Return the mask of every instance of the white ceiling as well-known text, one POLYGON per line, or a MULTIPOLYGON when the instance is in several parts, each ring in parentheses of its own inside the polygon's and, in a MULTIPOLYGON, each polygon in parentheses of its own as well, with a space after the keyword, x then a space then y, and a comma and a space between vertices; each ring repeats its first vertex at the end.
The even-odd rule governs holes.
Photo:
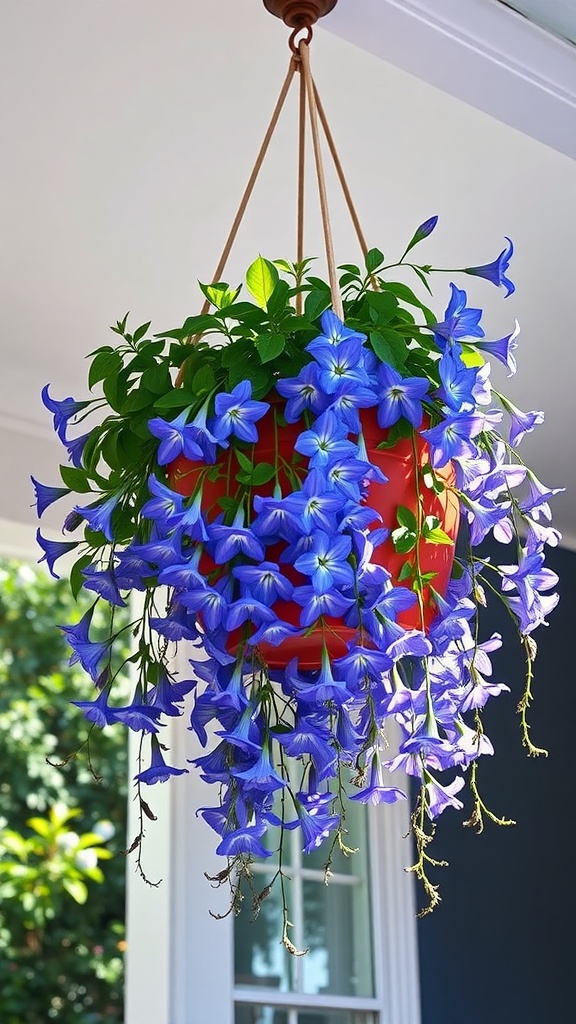
MULTIPOLYGON (((55 483, 58 454, 38 394, 48 380, 56 397, 83 394, 87 352, 111 338, 106 326, 131 309, 138 324, 151 318, 158 330, 179 324, 200 305, 195 280, 210 278, 287 66, 286 29, 255 0, 97 0, 0 0, 0 134, 4 150, 0 168, 0 342, 3 360, 0 378, 0 518, 33 523, 27 474, 55 483)), ((576 461, 570 454, 576 374, 574 260, 576 229, 576 49, 545 34, 495 0, 343 0, 314 36, 313 66, 369 243, 396 253, 418 222, 437 212, 441 219, 425 256, 440 265, 482 263, 495 257, 508 234, 518 247, 513 272, 518 291, 507 301, 484 281, 473 289, 474 304, 484 305, 489 332, 505 334, 517 316, 522 324, 518 376, 508 383, 510 396, 522 409, 545 408, 547 423, 527 439, 524 453, 548 485, 569 487, 556 503, 558 524, 571 544, 576 539, 576 461)), ((294 227, 294 103, 272 148, 233 254, 229 276, 234 283, 256 254, 293 256, 294 227)), ((338 194, 332 189, 337 256, 343 263, 357 258, 355 240, 338 194)), ((321 253, 318 214, 310 197, 307 252, 321 253)), ((448 283, 439 288, 438 307, 442 312, 448 283)))

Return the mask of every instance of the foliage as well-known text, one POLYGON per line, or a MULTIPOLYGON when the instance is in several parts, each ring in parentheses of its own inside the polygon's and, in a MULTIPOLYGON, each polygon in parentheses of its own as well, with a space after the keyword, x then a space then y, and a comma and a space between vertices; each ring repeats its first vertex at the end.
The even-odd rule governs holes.
MULTIPOLYGON (((56 543, 37 534, 51 573, 60 554, 74 550, 78 557, 70 576, 72 588, 98 595, 78 624, 64 628, 74 656, 98 686, 96 700, 75 702, 97 726, 120 722, 140 734, 149 759, 136 778, 138 790, 189 770, 166 763, 160 730, 164 716, 178 716, 188 694, 195 693, 189 726, 209 750, 194 762, 204 780, 218 787, 219 803, 200 811, 219 836, 217 851, 234 867, 271 854, 261 837, 276 826, 280 846, 286 829, 300 828, 304 852, 342 841, 346 808, 344 775, 352 776, 361 802, 391 803, 407 795, 384 781, 383 768, 411 773, 421 784, 412 824, 417 846, 416 871, 433 906, 439 897, 426 876, 433 822, 446 807, 463 807, 457 795, 467 778, 475 800, 472 821, 480 826, 487 810, 477 790, 477 758, 494 752, 482 726, 482 706, 507 687, 491 681, 489 652, 500 644, 499 635, 480 641, 477 612, 488 594, 497 596, 516 623, 529 667, 521 710, 524 744, 535 755, 526 720, 536 648, 531 634, 554 606, 556 575, 544 567, 544 545, 558 543, 558 532, 542 523, 552 491, 539 482, 516 453, 522 437, 544 419, 540 411, 524 413, 492 388, 486 353, 514 372, 517 326, 501 339, 486 340, 479 309, 468 305, 467 293, 452 282, 442 318, 428 307, 432 266, 407 262, 406 256, 437 227, 434 216, 418 228, 399 260, 388 264, 378 248, 367 252, 364 268, 341 266, 342 319, 334 313, 329 285, 310 273, 310 260, 297 265, 258 258, 246 272, 249 301, 224 282, 201 286, 212 311, 188 318, 181 327, 149 337, 149 323, 129 332, 126 317, 113 328, 120 342, 93 352, 88 386, 102 385, 102 398, 79 401, 42 396, 73 465, 61 466, 62 488, 35 483, 38 511, 71 494, 77 502, 65 520, 65 530, 84 539, 56 543), (116 617, 130 591, 140 592, 143 612, 130 626, 136 685, 130 704, 112 704, 120 663, 115 652, 128 633, 116 617), (208 658, 195 666, 196 678, 179 680, 173 671, 174 644, 184 640, 203 646, 208 658), (513 564, 491 564, 474 551, 489 533, 514 547, 513 564), (93 611, 103 603, 110 607, 109 630, 102 640, 93 633, 93 611), (396 721, 401 738, 396 755, 385 749, 387 720, 396 721), (391 497, 398 461, 406 469, 402 499, 391 497), (67 427, 95 414, 88 432, 70 438, 67 427), (287 762, 295 758, 301 766, 297 786, 291 785, 287 762), (411 270, 426 301, 398 277, 411 270), (458 518, 464 523, 460 554, 454 557, 458 518)), ((508 245, 491 263, 450 272, 483 278, 513 294, 514 286, 506 275, 514 246, 508 245)))
MULTIPOLYGON (((100 1020, 122 1020, 124 860, 120 852, 124 843, 127 758, 125 736, 114 731, 90 735, 77 757, 78 733, 87 731, 69 703, 70 690, 90 696, 90 686, 80 669, 67 667, 68 654, 62 633, 54 629, 54 620, 67 620, 76 607, 64 583, 55 585, 44 572, 16 562, 2 561, 0 567, 0 758, 3 768, 0 790, 0 1019, 5 1024, 44 1024, 51 1019, 66 1024, 97 1024, 100 1020), (98 862, 106 861, 104 872, 98 862)), ((94 627, 103 628, 98 615, 94 627)))

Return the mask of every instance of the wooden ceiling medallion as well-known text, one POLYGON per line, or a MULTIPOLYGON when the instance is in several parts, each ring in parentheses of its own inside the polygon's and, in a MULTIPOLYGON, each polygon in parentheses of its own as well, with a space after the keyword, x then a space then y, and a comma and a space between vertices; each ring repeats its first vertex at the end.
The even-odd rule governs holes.
POLYGON ((319 19, 327 14, 335 7, 337 0, 263 0, 266 9, 274 15, 282 19, 287 26, 294 29, 304 28, 315 24, 319 19))

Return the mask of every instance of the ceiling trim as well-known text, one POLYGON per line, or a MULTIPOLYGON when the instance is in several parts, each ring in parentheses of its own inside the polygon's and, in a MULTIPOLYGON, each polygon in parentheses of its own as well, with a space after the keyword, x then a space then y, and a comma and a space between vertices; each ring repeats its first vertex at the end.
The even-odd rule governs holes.
POLYGON ((447 92, 574 159, 576 155, 576 47, 544 30, 498 0, 343 0, 322 26, 329 31, 447 92))

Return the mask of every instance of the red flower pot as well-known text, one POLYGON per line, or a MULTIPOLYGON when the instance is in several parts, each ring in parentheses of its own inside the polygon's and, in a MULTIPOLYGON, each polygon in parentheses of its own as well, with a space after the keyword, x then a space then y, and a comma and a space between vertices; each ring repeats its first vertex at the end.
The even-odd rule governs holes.
MULTIPOLYGON (((459 502, 451 488, 456 480, 451 463, 434 473, 447 487, 438 495, 424 485, 417 475, 430 461, 429 445, 420 435, 416 435, 416 461, 411 438, 403 438, 390 449, 377 448, 388 432, 379 427, 375 409, 361 412, 362 427, 369 460, 383 472, 388 483, 370 483, 366 504, 378 512, 383 522, 374 521, 374 527, 385 526, 390 532, 397 527, 398 506, 406 506, 417 516, 418 490, 421 497, 421 517, 432 515, 437 517, 444 532, 455 542, 459 524, 459 502)), ((323 622, 304 635, 286 639, 278 647, 263 643, 258 647, 270 667, 284 668, 293 657, 298 657, 300 666, 304 671, 319 668, 324 644, 333 660, 346 652, 346 644, 357 632, 338 619, 325 617, 323 622)), ((421 574, 434 572, 433 588, 442 595, 446 593, 454 559, 454 545, 434 544, 422 539, 419 543, 419 561, 421 574)), ((233 449, 228 449, 217 462, 226 476, 214 482, 205 478, 203 490, 203 507, 210 521, 221 511, 218 501, 227 494, 227 478, 233 481, 239 468, 233 449)), ((168 467, 170 486, 179 493, 189 497, 193 492, 206 468, 181 456, 168 467)), ((253 464, 276 462, 274 417, 271 411, 259 422, 259 440, 253 450, 253 464)), ((373 561, 389 570, 394 585, 406 561, 414 561, 414 552, 399 554, 389 538, 374 550, 373 561)), ((427 628, 437 613, 428 588, 424 587, 424 623, 417 604, 398 615, 398 622, 405 628, 427 628)), ((302 423, 277 427, 278 452, 289 464, 292 460, 295 442, 302 429, 302 423)), ((280 619, 299 627, 301 607, 294 602, 276 601, 274 609, 280 619)), ((283 570, 293 583, 303 585, 307 579, 289 564, 283 570)), ((253 488, 253 493, 268 497, 274 491, 273 482, 253 488)), ((284 547, 279 543, 269 554, 270 559, 277 560, 284 547)), ((207 556, 201 566, 207 574, 216 567, 207 556)))

